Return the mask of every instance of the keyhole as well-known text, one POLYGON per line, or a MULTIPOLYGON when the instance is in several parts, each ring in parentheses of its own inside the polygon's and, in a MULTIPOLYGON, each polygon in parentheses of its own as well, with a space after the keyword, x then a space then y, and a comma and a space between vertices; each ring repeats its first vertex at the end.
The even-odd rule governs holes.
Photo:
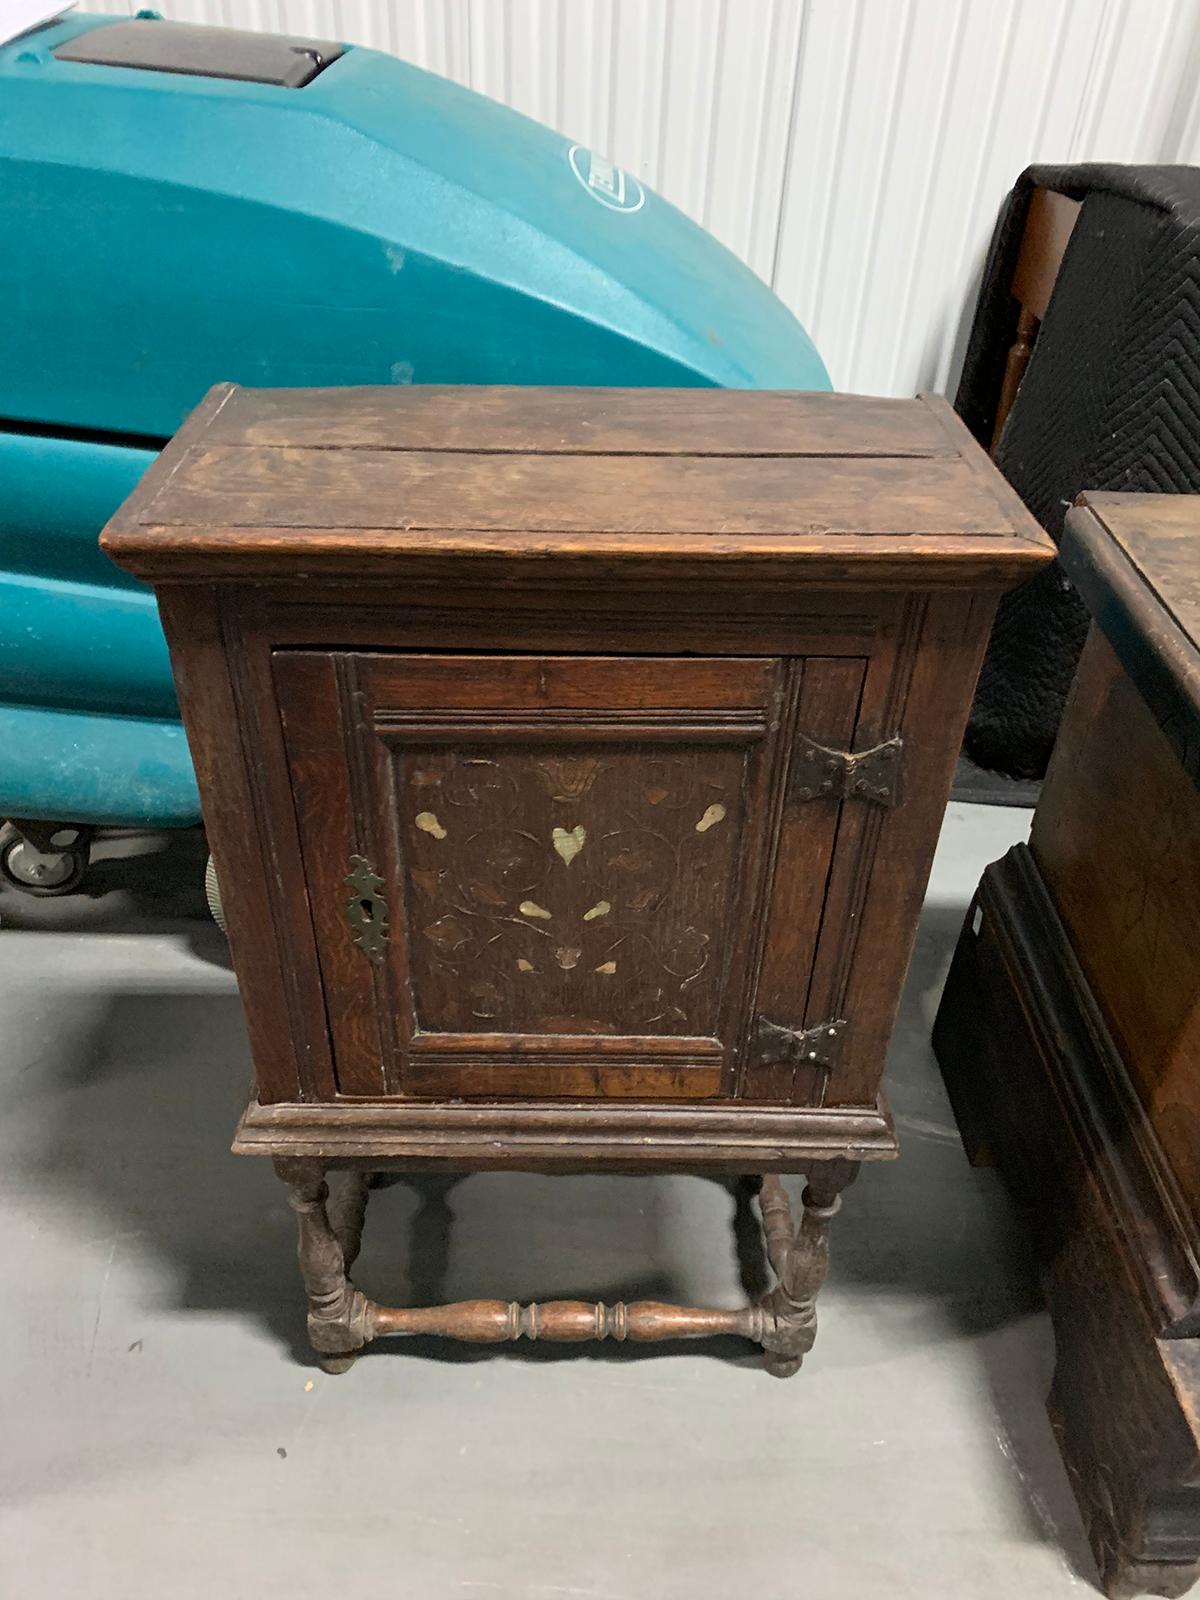
POLYGON ((359 903, 362 917, 365 922, 370 922, 374 920, 375 912, 373 902, 367 899, 361 899, 359 903))

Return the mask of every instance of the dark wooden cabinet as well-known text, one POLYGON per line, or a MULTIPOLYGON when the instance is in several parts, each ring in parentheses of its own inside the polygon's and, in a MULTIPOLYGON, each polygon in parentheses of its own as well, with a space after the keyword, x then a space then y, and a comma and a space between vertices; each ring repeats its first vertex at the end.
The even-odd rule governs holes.
MULTIPOLYGON (((416 1331, 415 1313, 360 1304, 343 1270, 361 1219, 362 1188, 331 1219, 322 1173, 418 1166, 808 1173, 806 1216, 793 1239, 775 1178, 763 1196, 781 1282, 774 1302, 737 1313, 786 1370, 808 1346, 828 1216, 860 1159, 892 1155, 896 1144, 879 1080, 977 665, 998 594, 1049 558, 1051 547, 943 404, 784 394, 581 390, 246 391, 219 388, 189 421, 105 534, 110 553, 157 585, 203 797, 259 1079, 235 1147, 276 1157, 300 1206, 317 1346, 338 1361, 373 1332, 416 1331)), ((595 1307, 590 1328, 629 1337, 714 1331, 723 1313, 595 1307)), ((440 1318, 439 1331, 500 1338, 530 1329, 497 1309, 440 1318)), ((552 1309, 528 1308, 543 1336, 583 1336, 552 1309)))
POLYGON ((1058 1344, 1050 1404, 1060 1445, 1109 1592, 1180 1595, 1200 1572, 1200 943, 1200 498, 1090 493, 1067 516, 1061 559, 1093 617, 1033 823, 1030 841, 987 869, 964 925, 936 1022, 934 1042, 970 1154, 992 1158, 1023 1202, 1045 1258, 1044 1284, 1058 1344))

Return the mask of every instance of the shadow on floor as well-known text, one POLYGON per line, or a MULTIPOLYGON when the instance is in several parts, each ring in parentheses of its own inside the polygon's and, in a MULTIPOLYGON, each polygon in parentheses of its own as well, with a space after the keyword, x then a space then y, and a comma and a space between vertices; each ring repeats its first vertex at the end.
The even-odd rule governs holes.
MULTIPOLYGON (((40 1065, 39 1101, 48 1114, 14 1158, 25 1181, 127 1237, 134 1237, 160 1261, 181 1311, 240 1314, 260 1322, 300 1360, 310 1362, 294 1255, 294 1219, 268 1162, 230 1156, 229 1140, 249 1092, 250 1064, 237 994, 176 992, 157 989, 114 994, 92 1018, 90 1027, 40 1065)), ((488 1209, 496 1216, 496 1250, 472 1294, 509 1296, 513 1279, 525 1274, 537 1281, 537 1298, 688 1298, 687 1285, 648 1264, 637 1276, 618 1271, 634 1217, 655 1216, 657 1179, 541 1179, 486 1174, 469 1181, 509 1193, 518 1213, 509 1249, 501 1199, 488 1209), (541 1185, 571 1186, 564 1215, 592 1233, 609 1272, 589 1275, 590 1256, 572 1249, 550 1257, 551 1273, 568 1259, 572 1276, 549 1283, 528 1248, 530 1213, 540 1206, 541 1185), (596 1187, 616 1204, 595 1203, 596 1187)), ((378 1299, 406 1303, 433 1303, 442 1296, 454 1241, 452 1204, 463 1178, 452 1186, 436 1175, 416 1175, 373 1193, 360 1277, 378 1299)), ((769 1279, 758 1225, 748 1193, 732 1182, 718 1184, 726 1223, 723 1245, 736 1257, 745 1294, 761 1294, 769 1279)), ((492 1349, 412 1339, 411 1351, 451 1362, 495 1358, 492 1349)), ((603 1344, 585 1352, 603 1360, 652 1359, 673 1347, 603 1344)), ((570 1347, 522 1343, 504 1352, 517 1360, 551 1361, 581 1354, 570 1347)), ((737 1340, 713 1340, 692 1348, 719 1359, 744 1358, 748 1348, 737 1340)))
MULTIPOLYGON (((99 1006, 87 1028, 39 1066, 39 1117, 15 1159, 26 1181, 136 1237, 161 1261, 173 1302, 184 1312, 238 1314, 262 1324, 299 1362, 310 1362, 294 1258, 293 1217, 267 1163, 231 1158, 227 1147, 252 1076, 237 994, 154 988, 116 993, 99 1006)), ((1058 1543, 1077 1575, 1094 1579, 1094 1569, 1043 1406, 1054 1354, 1043 1324, 1031 1339, 1030 1314, 1039 1304, 1035 1269, 1018 1220, 993 1174, 968 1170, 928 1045, 929 1023, 963 909, 932 906, 926 912, 895 1037, 889 1082, 904 1159, 865 1171, 835 1225, 831 1286, 871 1315, 873 1297, 899 1293, 927 1303, 920 1316, 897 1328, 896 1344, 972 1340, 995 1409, 997 1436, 1019 1479, 1030 1539, 1058 1543)), ((469 1182, 488 1187, 496 1248, 472 1266, 470 1294, 513 1296, 524 1278, 538 1298, 701 1298, 686 1271, 661 1269, 657 1244, 682 1179, 545 1179, 487 1174, 469 1182), (559 1185, 553 1236, 547 1234, 545 1184, 559 1185)), ((68 900, 30 903, 30 929, 184 930, 193 947, 220 965, 224 945, 202 909, 202 850, 195 836, 176 835, 165 849, 107 869, 118 886, 68 900)), ((361 1276, 372 1294, 395 1303, 431 1303, 445 1294, 456 1248, 453 1214, 466 1192, 435 1177, 419 1177, 373 1195, 361 1276)), ((730 1249, 745 1293, 760 1294, 769 1281, 755 1214, 745 1190, 702 1183, 694 1192, 708 1250, 730 1249)), ((666 1358, 681 1346, 523 1345, 502 1347, 505 1359, 642 1361, 666 1358)), ((411 1355, 444 1362, 492 1361, 502 1352, 432 1340, 411 1340, 411 1355)), ((689 1346, 717 1361, 757 1364, 758 1357, 737 1340, 689 1346)))

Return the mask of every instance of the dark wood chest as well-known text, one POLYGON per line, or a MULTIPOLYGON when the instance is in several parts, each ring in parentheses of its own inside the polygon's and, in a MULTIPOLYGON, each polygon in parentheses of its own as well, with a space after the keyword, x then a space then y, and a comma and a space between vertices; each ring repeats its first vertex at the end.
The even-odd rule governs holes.
POLYGON ((942 402, 714 391, 475 389, 247 391, 224 387, 209 395, 105 533, 107 550, 157 586, 223 893, 259 1081, 235 1148, 290 1159, 406 1166, 804 1171, 815 1161, 889 1155, 896 1145, 881 1088, 884 1057, 978 664, 997 595, 1050 558, 1050 546, 942 402))
POLYGON ((1093 618, 1033 821, 1030 841, 987 869, 963 931, 937 1019, 934 1041, 970 1151, 990 1154, 1023 1200, 1046 1257, 1045 1283, 1059 1348, 1051 1404, 1063 1452, 1111 1592, 1182 1593, 1200 1573, 1200 883, 1200 498, 1090 493, 1067 516, 1061 560, 1093 618))

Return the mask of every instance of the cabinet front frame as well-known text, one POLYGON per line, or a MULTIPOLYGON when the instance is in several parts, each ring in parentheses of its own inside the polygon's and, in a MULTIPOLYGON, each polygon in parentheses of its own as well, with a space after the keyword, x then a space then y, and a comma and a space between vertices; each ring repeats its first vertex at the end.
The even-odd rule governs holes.
POLYGON ((943 805, 995 599, 995 593, 887 591, 697 589, 666 598, 658 587, 615 592, 594 585, 569 595, 552 583, 516 585, 498 606, 496 591, 432 584, 396 590, 298 582, 284 585, 165 585, 160 594, 219 872, 243 885, 231 908, 231 940, 243 985, 261 1103, 338 1102, 328 1024, 271 663, 273 650, 292 648, 608 653, 864 656, 868 661, 857 740, 861 748, 901 731, 908 765, 919 761, 920 779, 894 811, 855 807, 864 839, 843 882, 829 884, 844 931, 841 948, 809 1006, 864 999, 845 1057, 820 1097, 830 1107, 876 1106, 882 1064, 943 805))

